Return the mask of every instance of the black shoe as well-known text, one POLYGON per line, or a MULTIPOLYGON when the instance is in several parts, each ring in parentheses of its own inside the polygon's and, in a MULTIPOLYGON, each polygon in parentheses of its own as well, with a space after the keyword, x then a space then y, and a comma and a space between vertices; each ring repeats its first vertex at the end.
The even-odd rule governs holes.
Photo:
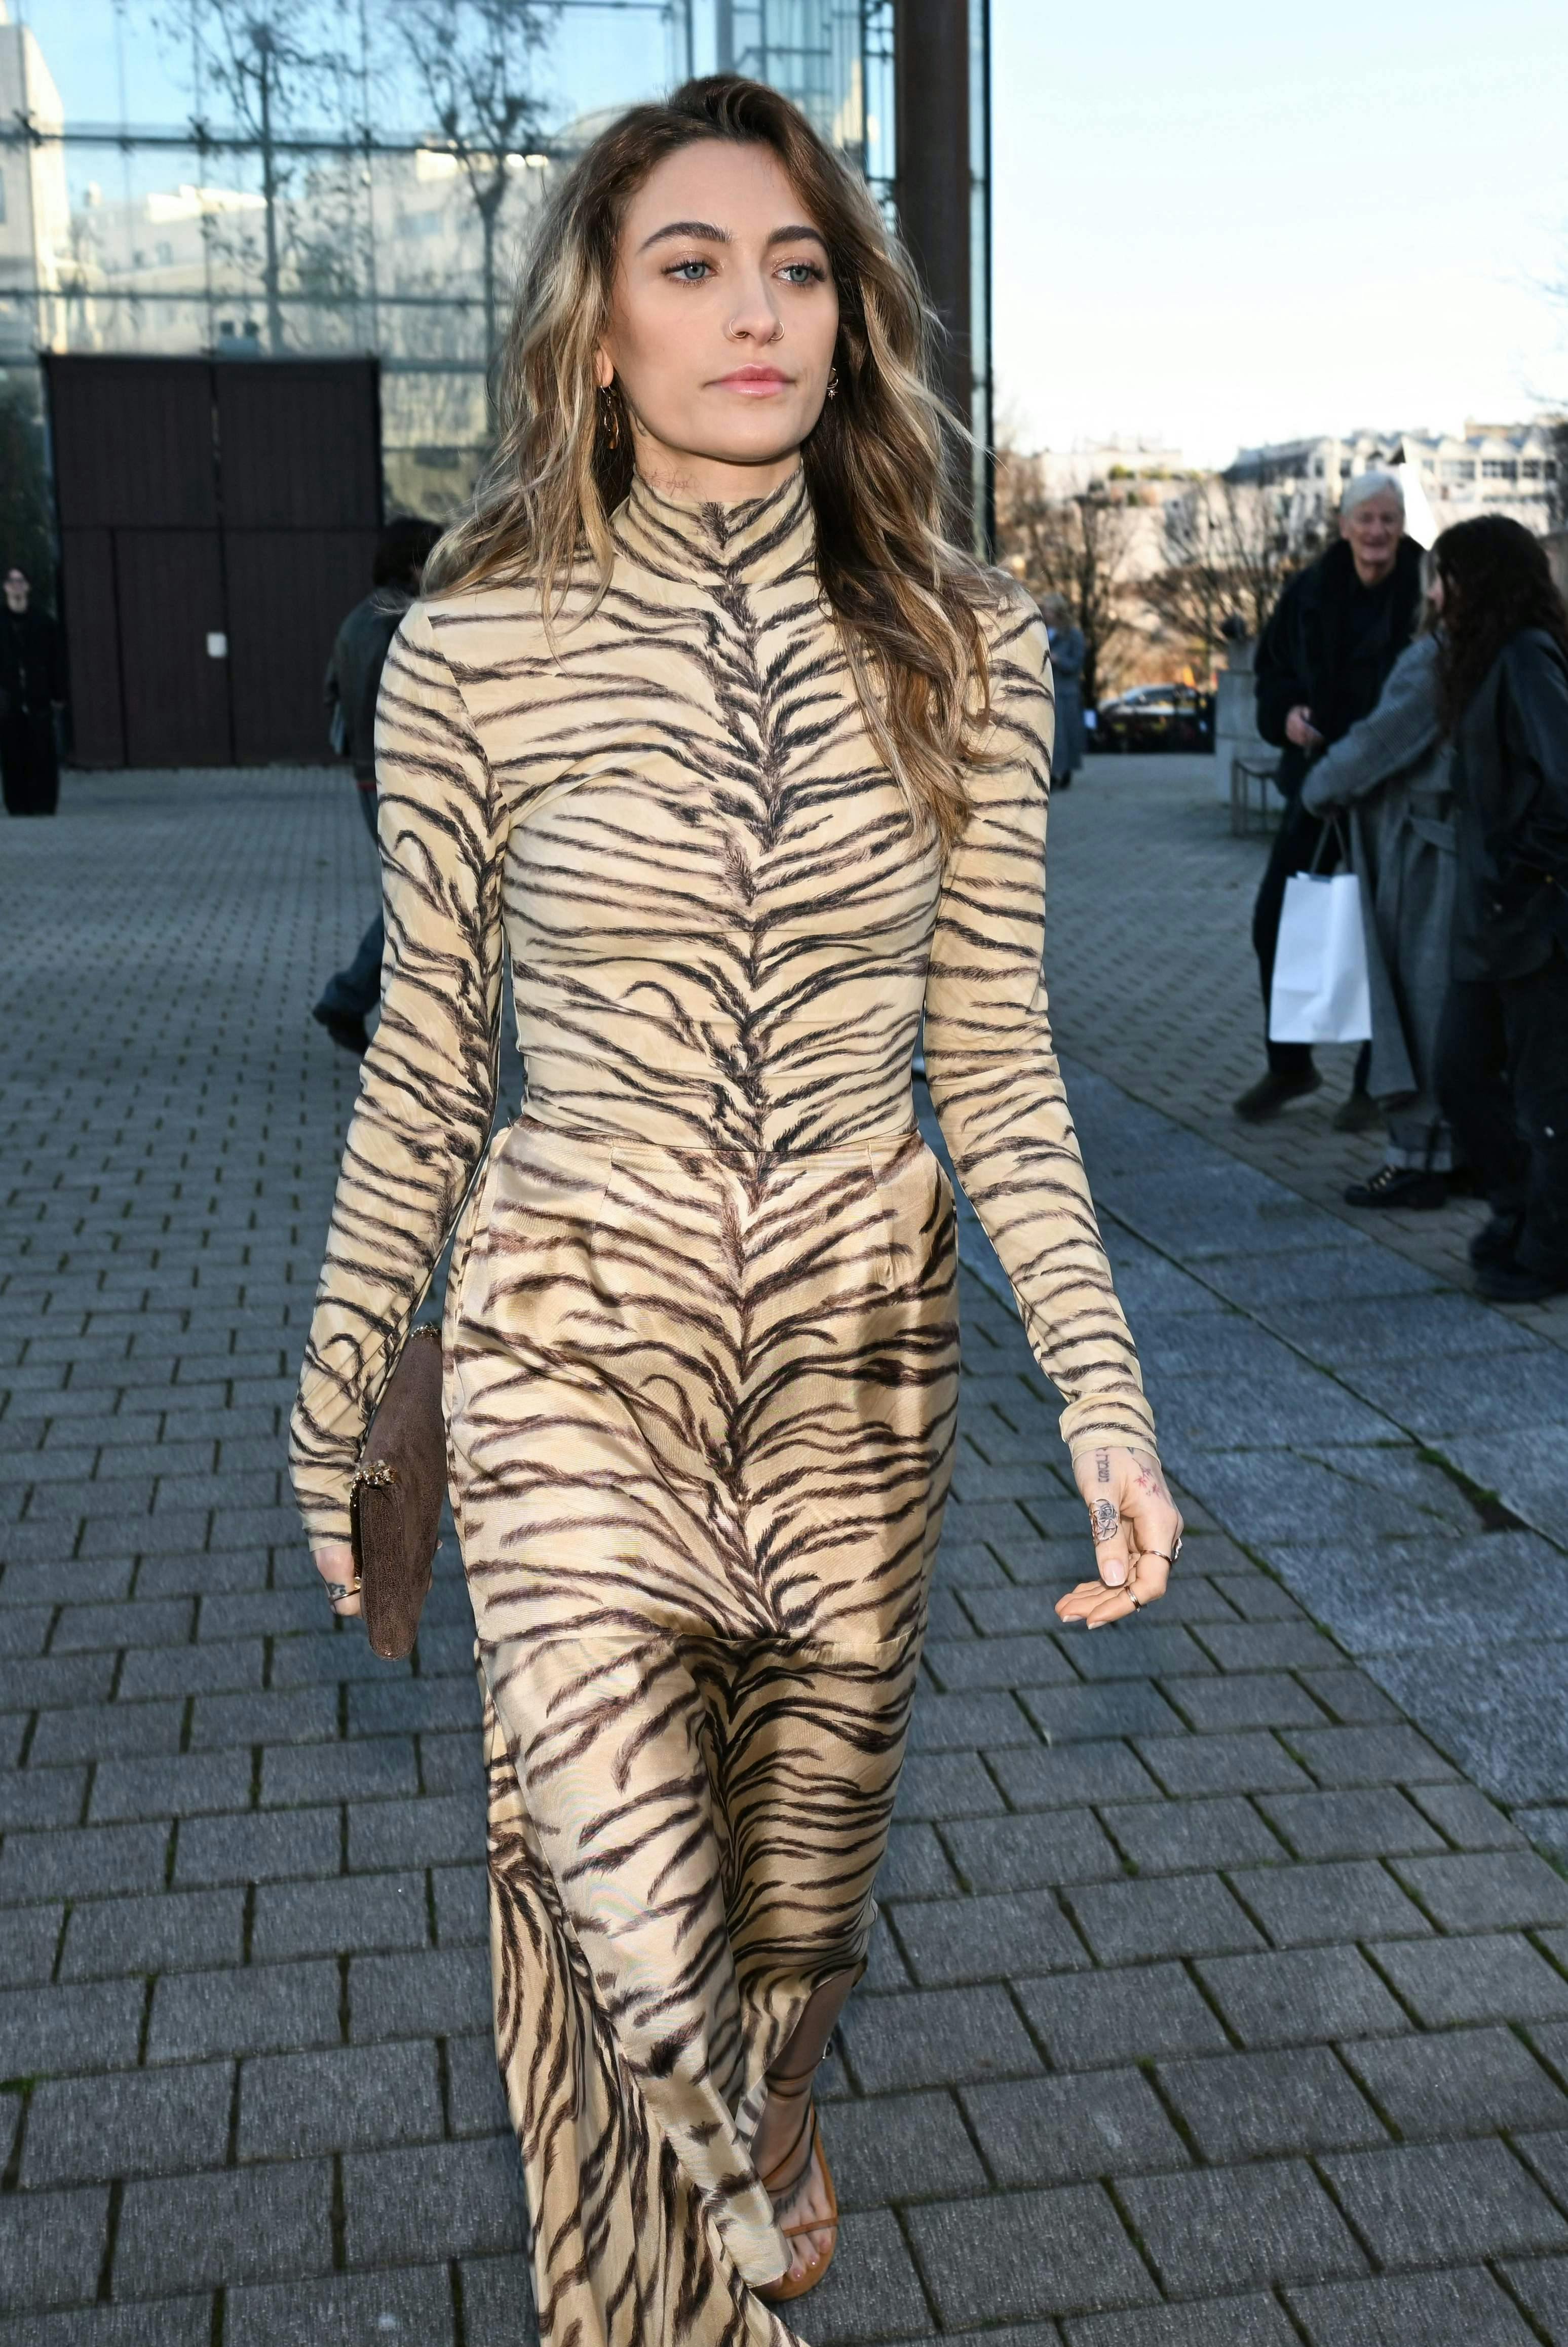
POLYGON ((1489 1221, 1470 1241, 1468 1251, 1471 1264, 1478 1268, 1512 1266, 1514 1249, 1522 1230, 1523 1215, 1516 1212, 1509 1214, 1493 1214, 1489 1221))
POLYGON ((1287 1075, 1271 1070, 1232 1104, 1235 1116, 1248 1122, 1263 1122, 1277 1115, 1290 1101, 1308 1095, 1319 1088, 1323 1080, 1315 1067, 1298 1075, 1287 1075))
POLYGON ((1490 1300, 1514 1303, 1532 1303, 1568 1294, 1568 1271, 1553 1276, 1536 1273, 1516 1263, 1488 1264, 1478 1268, 1477 1286, 1479 1292, 1490 1300))
POLYGON ((1401 1168, 1386 1164, 1367 1182, 1349 1185, 1343 1194, 1346 1203, 1357 1208, 1404 1208, 1420 1211, 1438 1209, 1447 1202, 1447 1182, 1445 1174, 1417 1168, 1401 1168))
POLYGON ((1383 1122, 1382 1110, 1367 1092, 1354 1090, 1331 1118, 1332 1129, 1341 1133, 1358 1133, 1374 1128, 1383 1122))
POLYGON ((358 1056, 363 1056, 368 1048, 369 1039, 362 1015, 343 1013, 318 1005, 311 1014, 327 1031, 335 1045, 358 1056))

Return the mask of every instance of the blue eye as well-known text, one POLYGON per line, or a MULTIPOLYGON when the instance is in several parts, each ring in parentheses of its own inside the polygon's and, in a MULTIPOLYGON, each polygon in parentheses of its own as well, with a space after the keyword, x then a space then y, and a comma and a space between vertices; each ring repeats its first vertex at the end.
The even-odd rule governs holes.
POLYGON ((680 282, 702 282, 702 277, 711 273, 711 265, 703 259, 692 258, 675 264, 665 273, 680 282))
POLYGON ((782 272, 788 282, 797 286, 823 281, 824 272, 815 264, 804 261, 785 265, 782 272))

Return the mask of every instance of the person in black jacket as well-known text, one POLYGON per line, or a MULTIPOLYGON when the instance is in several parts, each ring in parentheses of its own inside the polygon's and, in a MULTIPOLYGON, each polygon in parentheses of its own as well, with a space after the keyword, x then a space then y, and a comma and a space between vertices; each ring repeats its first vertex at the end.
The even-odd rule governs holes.
MULTIPOLYGON (((1396 475, 1371 470, 1350 480, 1341 503, 1338 540, 1286 587, 1260 640, 1255 663, 1257 723, 1264 738, 1284 751, 1276 782, 1287 803, 1255 903, 1253 930, 1264 999, 1266 1039, 1276 941, 1286 882, 1291 875, 1312 866, 1331 871, 1338 856, 1335 843, 1323 841, 1324 824, 1299 803, 1302 783, 1314 758, 1369 714, 1395 662, 1412 637, 1420 604, 1420 547, 1404 535, 1404 493, 1396 475)), ((1234 1103, 1236 1114, 1248 1122, 1263 1122, 1321 1084, 1309 1045, 1267 1041, 1268 1071, 1234 1103)), ((1349 1125, 1378 1121, 1375 1108, 1362 1119, 1352 1102, 1338 1120, 1349 1125)))
POLYGON ((55 815, 60 788, 55 714, 66 700, 65 663, 60 632, 53 619, 31 607, 31 580, 18 565, 10 566, 4 579, 4 607, 0 610, 0 780, 6 814, 16 816, 55 815))
MULTIPOLYGON (((352 610, 339 630, 327 671, 326 687, 333 743, 351 760, 361 811, 374 839, 377 833, 374 742, 375 711, 382 672, 393 640, 418 590, 424 564, 441 534, 438 526, 415 517, 400 517, 380 533, 374 562, 372 592, 352 610)), ((378 1000, 385 931, 379 909, 350 965, 332 977, 312 1013, 340 1047, 362 1055, 369 1043, 364 1020, 378 1000)))
POLYGON ((1439 1088, 1447 1116, 1491 1204, 1492 1217, 1470 1247, 1481 1292, 1496 1301, 1529 1302, 1568 1292, 1568 613, 1540 542, 1513 520, 1488 514, 1443 532, 1434 550, 1443 610, 1439 702, 1455 745, 1452 775, 1458 854, 1452 978, 1439 1047, 1439 1088))

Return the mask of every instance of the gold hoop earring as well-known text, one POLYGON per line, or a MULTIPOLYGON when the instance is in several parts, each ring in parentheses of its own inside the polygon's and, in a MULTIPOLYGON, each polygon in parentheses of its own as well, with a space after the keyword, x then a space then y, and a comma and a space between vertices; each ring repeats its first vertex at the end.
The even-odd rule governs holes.
POLYGON ((830 368, 826 389, 826 398, 831 401, 838 396, 839 384, 838 371, 835 364, 830 368))
POLYGON ((613 451, 619 447, 620 439, 620 425, 619 407, 611 384, 599 387, 600 419, 609 448, 613 451))

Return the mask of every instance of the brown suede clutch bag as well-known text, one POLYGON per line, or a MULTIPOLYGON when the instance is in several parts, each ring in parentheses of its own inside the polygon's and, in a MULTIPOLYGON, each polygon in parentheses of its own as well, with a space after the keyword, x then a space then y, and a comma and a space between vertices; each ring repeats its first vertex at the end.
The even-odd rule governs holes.
POLYGON ((446 1449, 442 1398, 442 1334, 435 1325, 422 1325, 411 1332, 368 1430, 351 1494, 352 1539, 367 1637, 374 1653, 388 1660, 407 1655, 415 1640, 423 1604, 431 1586, 446 1481, 446 1449))

